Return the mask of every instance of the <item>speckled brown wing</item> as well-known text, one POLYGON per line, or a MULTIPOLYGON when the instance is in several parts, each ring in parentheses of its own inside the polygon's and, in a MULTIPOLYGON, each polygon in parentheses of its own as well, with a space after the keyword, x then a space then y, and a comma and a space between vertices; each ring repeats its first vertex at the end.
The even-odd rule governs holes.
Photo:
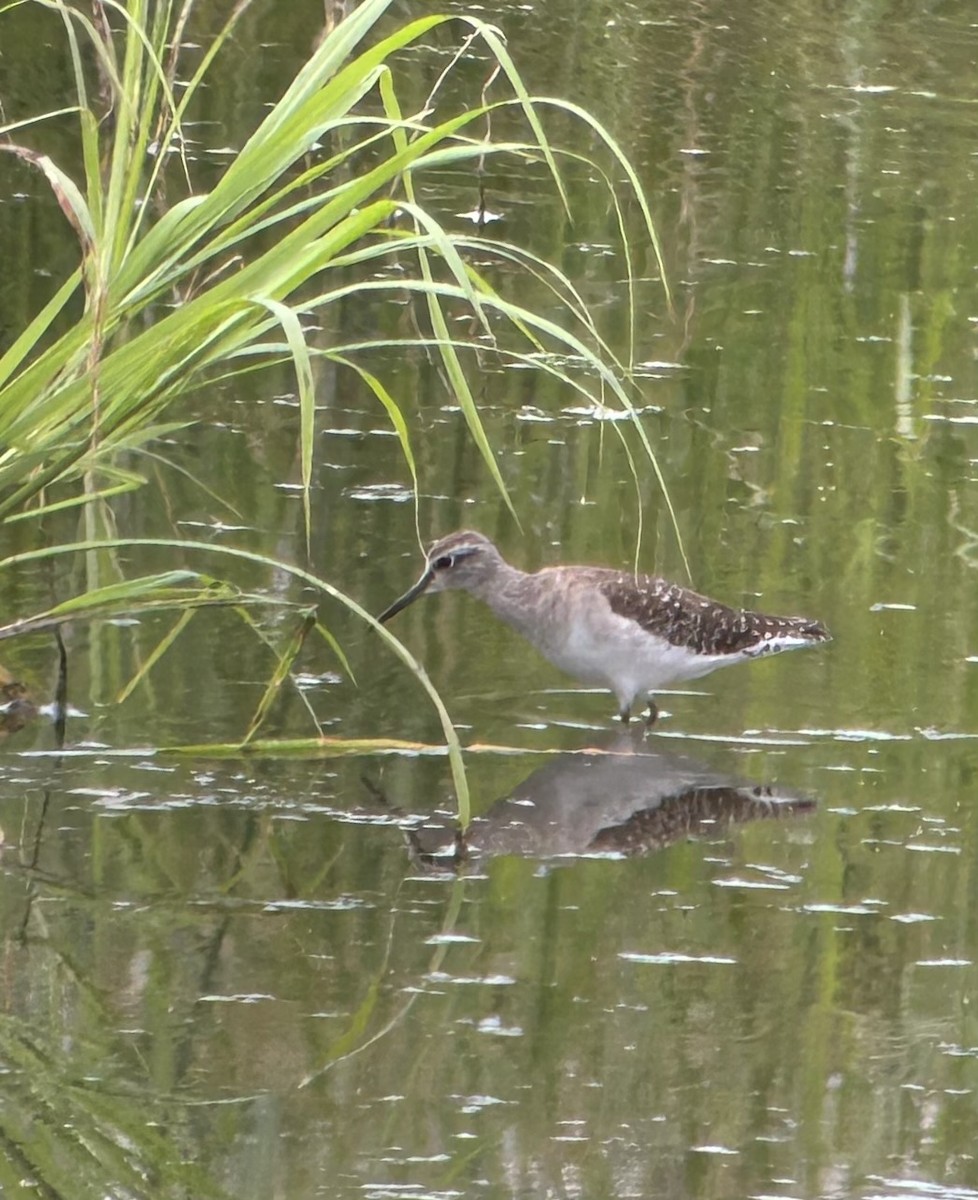
POLYGON ((812 812, 816 807, 815 801, 808 798, 773 799, 764 789, 745 786, 692 787, 651 808, 633 813, 619 825, 603 828, 595 835, 588 849, 594 852, 634 855, 665 847, 681 839, 706 835, 713 837, 727 825, 765 818, 778 818, 812 812))
POLYGON ((661 578, 612 572, 600 581, 598 586, 615 614, 635 621, 645 630, 677 646, 685 646, 699 654, 709 655, 748 654, 753 650, 760 652, 766 647, 776 648, 779 639, 798 639, 815 642, 826 640, 829 635, 820 623, 801 617, 775 617, 748 610, 737 610, 661 578))

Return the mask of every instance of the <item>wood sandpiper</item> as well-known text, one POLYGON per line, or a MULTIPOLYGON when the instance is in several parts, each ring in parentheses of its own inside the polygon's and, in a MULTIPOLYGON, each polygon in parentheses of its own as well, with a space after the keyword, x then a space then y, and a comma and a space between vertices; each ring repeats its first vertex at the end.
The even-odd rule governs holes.
MULTIPOLYGON (((830 635, 820 622, 802 617, 779 617, 726 606, 663 578, 592 566, 555 566, 528 574, 507 563, 491 540, 476 532, 461 530, 437 541, 428 551, 425 569, 418 581, 377 618, 383 624, 425 593, 461 588, 485 602, 497 616, 517 630, 552 663, 579 680, 608 687, 618 699, 620 720, 628 722, 635 698, 677 682, 697 679, 722 666, 830 640, 830 635)), ((655 722, 658 711, 650 696, 648 724, 655 722)))

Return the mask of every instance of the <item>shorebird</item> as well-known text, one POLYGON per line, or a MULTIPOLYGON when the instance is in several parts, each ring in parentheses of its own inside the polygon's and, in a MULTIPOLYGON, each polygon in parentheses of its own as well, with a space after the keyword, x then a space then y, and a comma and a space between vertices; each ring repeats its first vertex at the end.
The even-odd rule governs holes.
MULTIPOLYGON (((517 630, 553 664, 581 681, 610 688, 618 700, 620 720, 628 723, 635 698, 674 683, 697 679, 722 666, 830 640, 823 624, 804 617, 780 617, 729 607, 660 577, 592 566, 555 566, 528 573, 508 564, 491 540, 477 532, 461 531, 449 535, 431 545, 422 575, 414 585, 377 618, 384 624, 425 593, 461 588, 486 603, 495 615, 517 630)), ((655 722, 659 710, 649 695, 648 725, 655 722)))

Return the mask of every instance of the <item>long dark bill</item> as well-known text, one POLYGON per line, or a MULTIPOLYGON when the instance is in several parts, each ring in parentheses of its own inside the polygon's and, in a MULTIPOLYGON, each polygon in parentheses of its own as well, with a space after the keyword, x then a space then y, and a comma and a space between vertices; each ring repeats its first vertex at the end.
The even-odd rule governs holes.
POLYGON ((423 594, 433 579, 433 573, 429 568, 407 592, 387 608, 377 619, 381 623, 385 623, 400 612, 423 594))

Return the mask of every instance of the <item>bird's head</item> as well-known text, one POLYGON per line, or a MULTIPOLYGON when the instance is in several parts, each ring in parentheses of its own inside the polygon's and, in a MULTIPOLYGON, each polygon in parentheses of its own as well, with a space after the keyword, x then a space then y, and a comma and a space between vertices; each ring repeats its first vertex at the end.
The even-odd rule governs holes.
POLYGON ((416 583, 377 618, 381 623, 385 623, 425 593, 453 589, 476 590, 497 571, 503 559, 490 539, 475 531, 461 531, 449 535, 434 543, 427 552, 425 570, 416 583))

